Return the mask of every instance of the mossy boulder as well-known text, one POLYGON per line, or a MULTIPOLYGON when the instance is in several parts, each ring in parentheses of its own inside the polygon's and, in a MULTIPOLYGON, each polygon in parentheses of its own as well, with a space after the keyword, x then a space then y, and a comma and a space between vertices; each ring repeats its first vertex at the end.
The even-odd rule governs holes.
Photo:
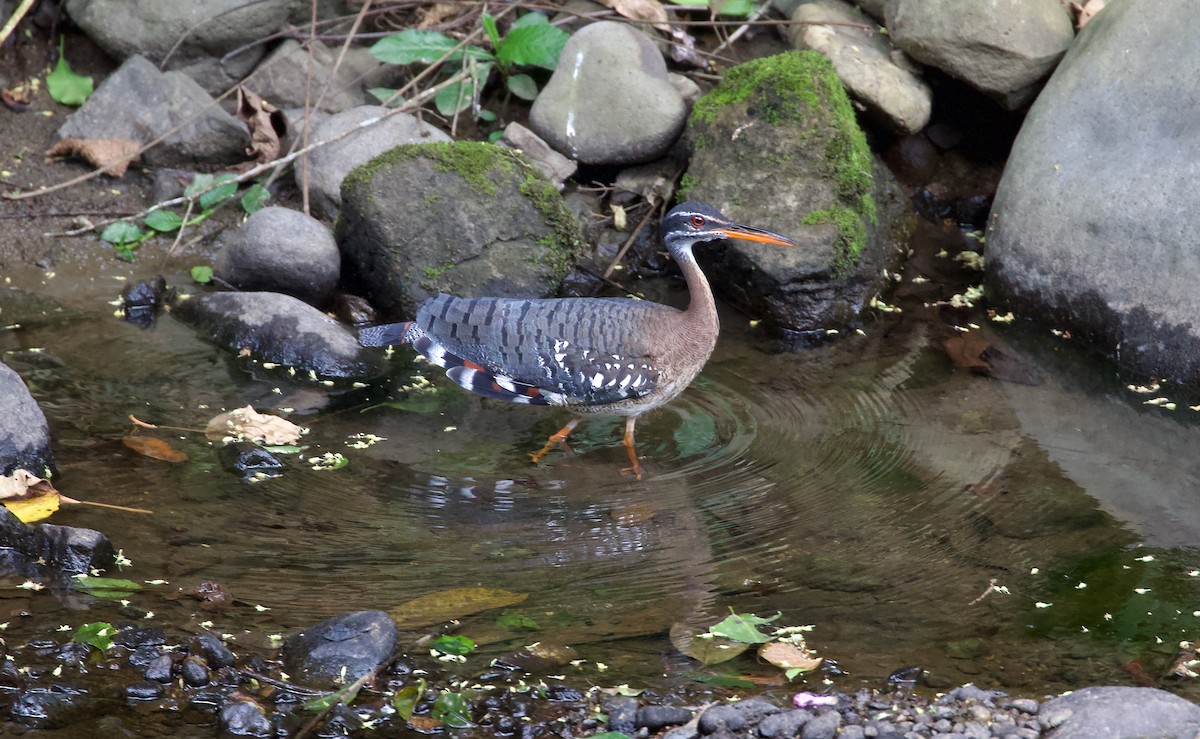
POLYGON ((439 292, 470 296, 543 297, 554 295, 573 264, 581 243, 580 227, 553 184, 521 153, 477 141, 399 146, 352 171, 342 183, 342 210, 334 232, 343 257, 343 283, 350 291, 365 295, 388 318, 410 317, 421 302, 439 292))
POLYGON ((800 246, 791 250, 733 241, 724 248, 697 250, 716 287, 748 311, 790 330, 815 331, 854 325, 863 306, 887 285, 882 271, 898 261, 908 224, 903 196, 891 176, 872 154, 845 92, 828 59, 814 52, 790 52, 734 66, 715 89, 696 103, 685 133, 694 153, 678 197, 708 201, 738 221, 763 225, 794 238, 800 246))

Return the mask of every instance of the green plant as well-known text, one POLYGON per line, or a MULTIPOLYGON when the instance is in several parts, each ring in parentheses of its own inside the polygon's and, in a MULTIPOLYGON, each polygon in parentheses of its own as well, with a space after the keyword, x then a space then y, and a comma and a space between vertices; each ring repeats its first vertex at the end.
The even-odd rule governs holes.
POLYGON ((92 93, 94 85, 93 80, 90 76, 80 75, 72 70, 63 53, 64 45, 63 37, 60 38, 59 58, 54 70, 46 76, 47 90, 53 100, 61 104, 76 107, 82 105, 92 93))
POLYGON ((77 629, 72 638, 72 642, 87 644, 106 653, 113 645, 112 638, 118 631, 108 622, 93 622, 81 626, 77 629))
MULTIPOLYGON (((432 63, 442 62, 458 66, 468 73, 465 79, 440 90, 433 101, 441 115, 451 116, 472 107, 476 108, 476 116, 485 121, 495 120, 496 114, 479 107, 477 99, 494 69, 499 70, 509 92, 523 100, 533 100, 538 94, 537 83, 531 75, 519 72, 518 68, 531 67, 553 70, 569 34, 549 24, 547 17, 539 13, 527 13, 516 21, 505 36, 501 37, 495 18, 485 13, 481 21, 495 52, 473 45, 461 45, 454 39, 438 32, 410 29, 381 39, 370 50, 371 54, 382 61, 393 64, 432 63)), ((392 90, 376 89, 371 92, 382 100, 391 97, 392 90)))
MULTIPOLYGON (((233 175, 227 174, 220 175, 198 174, 185 189, 183 196, 194 203, 183 216, 164 207, 150 212, 143 219, 144 230, 132 221, 121 221, 108 225, 99 236, 102 240, 113 245, 121 259, 133 262, 133 252, 145 241, 159 233, 173 233, 184 227, 195 225, 203 221, 237 194, 238 184, 233 175), (190 215, 194 207, 199 207, 199 214, 190 215)), ((245 191, 239 203, 248 215, 265 206, 271 195, 261 184, 254 184, 245 191)))

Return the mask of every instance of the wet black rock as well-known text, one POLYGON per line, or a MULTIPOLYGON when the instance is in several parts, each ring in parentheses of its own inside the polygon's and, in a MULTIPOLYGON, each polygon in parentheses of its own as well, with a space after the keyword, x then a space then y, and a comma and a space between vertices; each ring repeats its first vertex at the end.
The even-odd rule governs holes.
POLYGON ((224 469, 241 475, 247 480, 258 474, 273 475, 283 468, 284 464, 276 455, 252 442, 244 441, 236 441, 225 445, 218 450, 218 457, 224 469))
POLYGON ((1052 739, 1094 739, 1098 737, 1183 737, 1190 739, 1200 733, 1200 706, 1162 690, 1150 688, 1104 686, 1085 688, 1049 701, 1042 705, 1039 714, 1041 725, 1048 730, 1045 736, 1052 739))
POLYGON ((180 673, 184 683, 190 687, 203 687, 209 684, 210 680, 210 674, 208 668, 201 659, 193 656, 189 656, 182 661, 180 668, 180 673))
POLYGON ((638 709, 638 700, 630 696, 612 696, 601 702, 601 709, 609 716, 609 730, 620 732, 631 735, 635 732, 638 709))
POLYGON ((547 686, 544 695, 545 698, 553 702, 574 702, 583 700, 584 695, 582 691, 559 684, 547 686))
POLYGON ((34 547, 33 554, 50 566, 62 571, 76 574, 89 572, 94 569, 109 569, 115 557, 115 551, 106 535, 91 529, 50 524, 41 524, 35 527, 34 547))
POLYGON ((748 726, 747 717, 737 710, 734 704, 718 704, 710 707, 701 714, 698 723, 698 728, 701 734, 712 734, 722 729, 732 732, 739 732, 748 726))
POLYGON ((173 288, 168 289, 165 277, 159 276, 155 279, 141 281, 127 286, 122 292, 122 308, 125 320, 141 328, 148 328, 154 324, 159 313, 173 298, 175 292, 173 288))
POLYGON ((686 708, 674 706, 647 706, 638 710, 636 718, 636 728, 644 728, 654 733, 663 728, 687 723, 692 717, 692 711, 686 708))
POLYGON ((281 207, 267 207, 253 213, 241 228, 227 233, 214 263, 214 276, 241 291, 267 291, 287 294, 319 307, 326 302, 339 279, 341 257, 331 231, 321 222, 299 211, 281 207))
POLYGON ((193 327, 203 336, 235 353, 248 351, 253 358, 291 368, 303 374, 312 372, 321 377, 334 378, 361 378, 375 374, 378 368, 375 356, 363 349, 350 331, 315 308, 291 296, 268 292, 209 293, 178 301, 172 314, 193 327))
POLYGON ((136 701, 147 701, 159 698, 164 693, 164 688, 162 684, 158 682, 148 681, 140 681, 126 686, 125 690, 125 694, 128 699, 136 701))
POLYGON ((795 736, 805 724, 811 720, 812 716, 808 711, 801 709, 784 711, 766 717, 758 726, 758 734, 764 739, 785 739, 795 736))
POLYGON ((20 376, 6 365, 0 363, 0 474, 6 475, 18 468, 26 469, 38 476, 45 477, 47 468, 53 465, 48 426, 44 415, 20 376))
POLYGON ((837 710, 830 710, 813 718, 804 725, 801 731, 801 739, 833 739, 837 734, 842 722, 842 715, 837 710))
POLYGON ((192 638, 189 643, 189 654, 203 657, 210 668, 221 668, 233 665, 236 658, 233 652, 229 650, 221 640, 211 633, 204 633, 192 638))
POLYGON ((222 733, 231 736, 265 737, 273 735, 272 725, 263 708, 255 703, 242 701, 226 704, 219 712, 219 726, 222 733))
POLYGON ((146 646, 158 646, 166 644, 166 636, 162 628, 156 627, 122 629, 111 639, 115 645, 134 650, 146 646))
POLYGON ((326 687, 343 678, 349 683, 383 664, 397 650, 398 630, 395 622, 384 611, 359 611, 332 617, 286 639, 283 648, 284 669, 300 682, 326 687))
POLYGON ((170 655, 163 654, 153 660, 145 669, 144 676, 147 680, 151 680, 159 682, 169 682, 171 679, 171 674, 173 661, 170 655))
POLYGON ((81 719, 86 709, 87 697, 79 692, 60 689, 56 690, 37 688, 23 693, 14 700, 10 709, 12 717, 19 723, 39 729, 56 729, 71 725, 81 719))
POLYGON ((160 646, 152 645, 148 645, 134 648, 128 657, 129 665, 135 669, 140 671, 144 674, 145 671, 152 662, 164 654, 160 646))

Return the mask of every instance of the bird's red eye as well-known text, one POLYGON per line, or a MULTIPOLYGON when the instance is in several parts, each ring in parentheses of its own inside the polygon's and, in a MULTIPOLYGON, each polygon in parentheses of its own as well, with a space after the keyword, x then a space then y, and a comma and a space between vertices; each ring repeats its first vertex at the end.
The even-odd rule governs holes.
POLYGON ((704 227, 705 223, 705 218, 699 215, 694 215, 691 219, 691 225, 696 228, 704 227))

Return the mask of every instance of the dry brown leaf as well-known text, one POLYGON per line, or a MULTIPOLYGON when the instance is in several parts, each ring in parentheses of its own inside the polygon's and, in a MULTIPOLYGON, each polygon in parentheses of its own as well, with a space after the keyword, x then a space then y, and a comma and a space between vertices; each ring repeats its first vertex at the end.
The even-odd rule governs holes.
POLYGON ((150 458, 173 463, 180 463, 188 460, 188 456, 185 452, 175 449, 167 442, 156 437, 136 436, 127 436, 122 439, 124 445, 142 455, 150 458))
POLYGON ((990 366, 984 357, 984 353, 989 349, 989 343, 977 332, 968 332, 954 335, 947 338, 943 341, 943 347, 950 359, 956 366, 985 375, 990 374, 990 366))
POLYGON ((414 715, 409 718, 407 722, 410 727, 416 731, 426 734, 432 734, 439 730, 443 725, 442 721, 425 716, 414 715))
POLYGON ((436 3, 431 6, 424 9, 424 13, 421 20, 417 25, 418 29, 425 30, 459 14, 462 12, 462 6, 454 3, 436 3))
POLYGON ((758 651, 759 657, 772 664, 782 669, 796 669, 807 672, 817 668, 823 660, 821 657, 811 656, 808 651, 797 645, 786 642, 777 641, 762 645, 758 651))
POLYGON ((206 436, 211 439, 218 440, 227 436, 241 436, 259 443, 270 445, 294 444, 300 440, 303 431, 301 427, 282 418, 256 412, 250 405, 217 416, 210 420, 205 429, 206 436))
POLYGON ((112 177, 119 178, 123 176, 131 163, 138 158, 140 146, 136 142, 119 139, 86 139, 68 138, 60 141, 49 149, 46 153, 47 160, 57 160, 75 156, 83 159, 112 177))
POLYGON ((47 481, 23 469, 16 469, 10 475, 0 476, 0 500, 17 499, 35 496, 55 491, 52 485, 47 481))
POLYGON ((286 117, 277 108, 243 86, 238 86, 237 116, 248 126, 252 142, 245 152, 260 163, 274 160, 279 157, 281 150, 281 140, 287 131, 286 117))
POLYGON ((1086 0, 1082 3, 1076 2, 1071 2, 1071 9, 1076 17, 1076 28, 1081 29, 1098 13, 1105 7, 1105 0, 1086 0))
POLYGON ((656 29, 665 32, 669 32, 670 28, 666 11, 663 5, 657 0, 598 0, 601 4, 614 10, 619 14, 632 20, 649 22, 656 29))
POLYGON ((23 112, 28 109, 32 101, 32 86, 27 83, 11 88, 6 88, 0 89, 0 99, 6 107, 16 112, 23 112))

